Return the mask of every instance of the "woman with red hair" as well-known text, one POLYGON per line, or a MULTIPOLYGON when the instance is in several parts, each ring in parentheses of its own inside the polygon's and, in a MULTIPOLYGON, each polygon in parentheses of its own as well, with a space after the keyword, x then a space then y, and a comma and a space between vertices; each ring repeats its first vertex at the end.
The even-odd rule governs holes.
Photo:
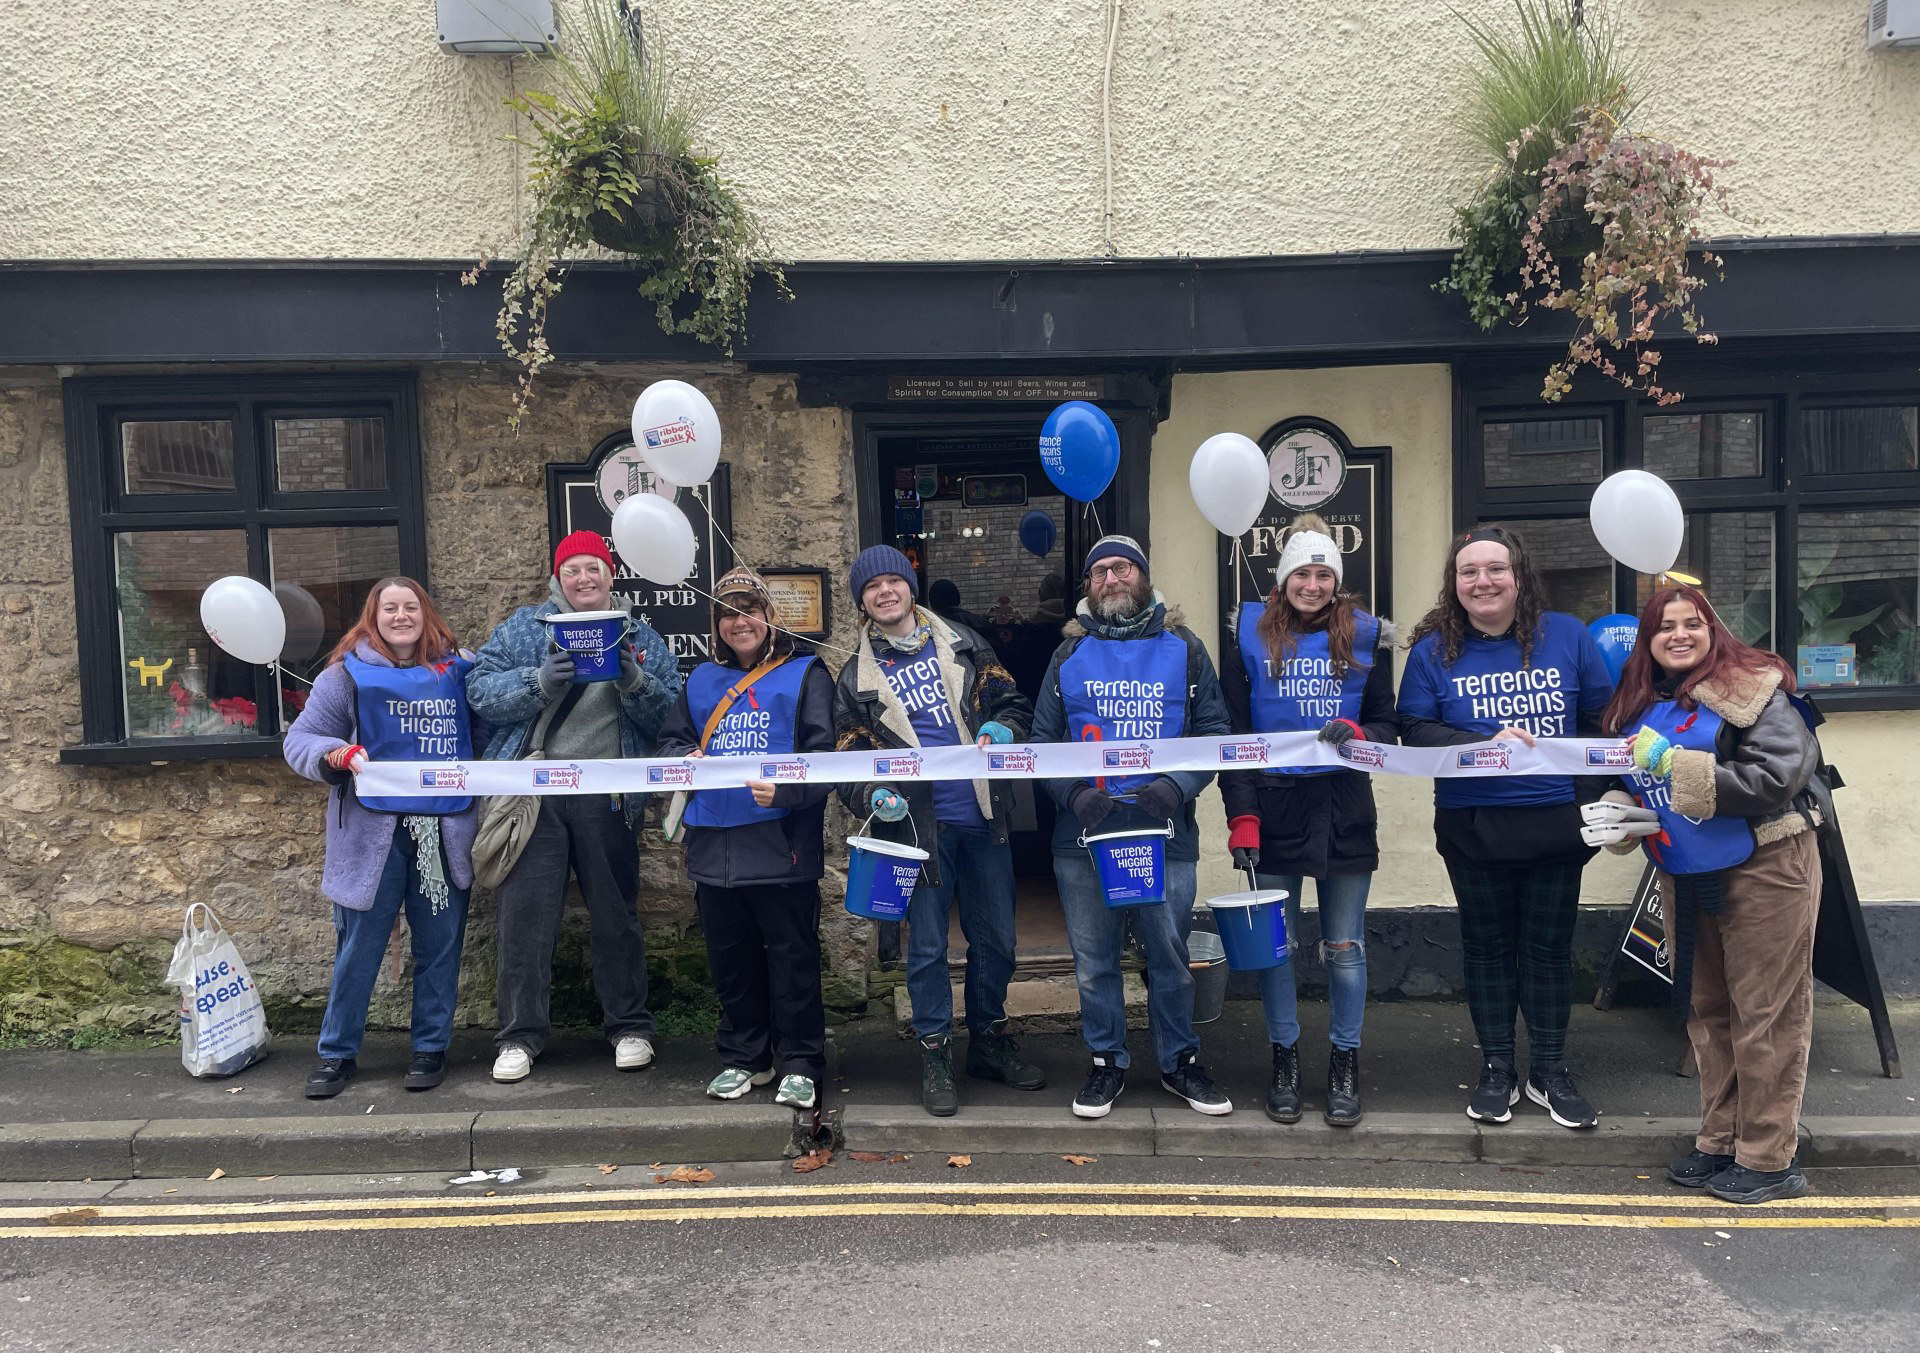
POLYGON ((359 795, 353 781, 367 761, 450 761, 471 759, 473 742, 464 683, 474 660, 462 651, 423 586, 408 577, 388 577, 372 587, 357 622, 341 639, 284 741, 284 757, 297 773, 331 786, 321 890, 333 903, 337 958, 318 1044, 319 1062, 306 1081, 307 1098, 332 1098, 355 1073, 373 987, 397 918, 405 908, 413 952, 412 1057, 403 1083, 410 1090, 428 1090, 444 1080, 472 876, 471 853, 478 816, 471 796, 437 789, 400 797, 359 795))
MULTIPOLYGON (((1703 1117, 1694 1149, 1668 1167, 1669 1180, 1744 1205, 1803 1195, 1809 1186, 1794 1157, 1810 1042, 1812 1007, 1811 956, 1821 877, 1815 831, 1819 817, 1806 790, 1820 763, 1813 710, 1795 695, 1792 671, 1780 657, 1744 644, 1726 629, 1701 590, 1674 584, 1656 591, 1641 615, 1636 643, 1602 721, 1607 732, 1630 734, 1635 771, 1625 777, 1640 805, 1658 814, 1660 831, 1641 840, 1657 867, 1674 935, 1675 1000, 1689 1003, 1688 1033, 1698 1064, 1703 1117)), ((1608 847, 1617 852, 1631 849, 1631 840, 1608 847)))

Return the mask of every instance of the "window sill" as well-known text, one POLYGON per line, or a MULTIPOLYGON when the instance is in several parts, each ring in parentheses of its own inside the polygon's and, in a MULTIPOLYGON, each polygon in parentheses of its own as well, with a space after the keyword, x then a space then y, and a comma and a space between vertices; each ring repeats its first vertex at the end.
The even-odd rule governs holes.
POLYGON ((184 740, 162 739, 115 743, 90 744, 61 748, 58 761, 64 765, 161 764, 180 762, 279 758, 283 751, 279 736, 210 740, 184 740))
POLYGON ((1903 686, 1865 689, 1821 688, 1803 689, 1800 693, 1809 698, 1823 714, 1830 716, 1842 713, 1920 710, 1920 687, 1903 686))

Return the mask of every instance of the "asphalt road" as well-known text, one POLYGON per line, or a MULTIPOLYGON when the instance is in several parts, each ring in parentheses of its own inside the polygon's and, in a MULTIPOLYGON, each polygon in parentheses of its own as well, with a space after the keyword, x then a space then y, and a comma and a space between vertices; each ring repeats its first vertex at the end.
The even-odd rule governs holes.
POLYGON ((1738 1210, 1627 1171, 1275 1164, 1252 1161, 983 1157, 953 1168, 942 1155, 866 1163, 842 1157, 805 1177, 772 1165, 718 1167, 707 1183, 654 1182, 671 1167, 534 1172, 520 1182, 451 1185, 445 1176, 0 1185, 0 1349, 170 1350, 399 1348, 483 1353, 511 1349, 1090 1349, 1355 1348, 1393 1350, 1900 1350, 1920 1344, 1920 1172, 1867 1170, 1818 1174, 1812 1199, 1738 1210))

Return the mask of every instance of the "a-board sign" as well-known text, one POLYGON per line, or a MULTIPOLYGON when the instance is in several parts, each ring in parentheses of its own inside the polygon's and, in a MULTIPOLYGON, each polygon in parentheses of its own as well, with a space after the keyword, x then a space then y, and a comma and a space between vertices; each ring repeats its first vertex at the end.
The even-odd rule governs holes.
POLYGON ((656 479, 626 432, 605 439, 584 462, 547 464, 550 549, 576 529, 601 533, 614 557, 616 570, 614 605, 624 607, 661 634, 687 674, 711 657, 711 596, 714 580, 733 564, 726 538, 731 534, 729 467, 722 462, 707 484, 677 489, 656 479), (693 527, 697 548, 694 574, 681 584, 662 587, 639 577, 622 561, 610 535, 613 510, 630 494, 650 492, 668 496, 685 512, 693 527))
POLYGON ((1658 871, 1650 862, 1645 868, 1634 896, 1629 922, 1622 936, 1621 952, 1670 985, 1673 981, 1666 909, 1658 871))

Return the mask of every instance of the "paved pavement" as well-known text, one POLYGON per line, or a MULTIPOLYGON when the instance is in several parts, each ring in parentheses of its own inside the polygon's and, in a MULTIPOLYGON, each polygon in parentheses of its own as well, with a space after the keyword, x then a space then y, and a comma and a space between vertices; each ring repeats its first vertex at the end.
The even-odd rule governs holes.
MULTIPOLYGON (((716 1066, 705 1041, 662 1040, 656 1067, 633 1075, 615 1071, 603 1040, 584 1034, 562 1037, 526 1082, 504 1087, 489 1080, 490 1043, 475 1032, 456 1043, 447 1084, 423 1095, 401 1090, 405 1040, 391 1035, 370 1039, 359 1079, 334 1101, 307 1101, 300 1088, 311 1059, 305 1039, 283 1039, 275 1056, 229 1081, 194 1081, 181 1071, 174 1048, 104 1052, 0 1051, 0 1179, 201 1175, 219 1167, 262 1174, 645 1162, 657 1159, 767 1160, 791 1149, 797 1123, 764 1091, 732 1105, 706 1101, 701 1091, 716 1066)), ((1204 1057, 1239 1107, 1228 1119, 1202 1119, 1159 1088, 1150 1064, 1136 1066, 1116 1113, 1098 1124, 1073 1119, 1066 1108, 1086 1069, 1077 1035, 1031 1035, 1022 1045, 1051 1081, 1037 1094, 962 1078, 960 1115, 934 1121, 917 1108, 918 1052, 882 1018, 839 1027, 823 1103, 846 1144, 896 1150, 1095 1152, 1580 1165, 1658 1160, 1692 1131, 1695 1085, 1673 1074, 1684 1040, 1662 1010, 1574 1011, 1574 1067, 1603 1116, 1599 1132, 1569 1134, 1523 1104, 1507 1127, 1476 1129, 1460 1111, 1479 1062, 1464 1006, 1430 1001, 1372 1006, 1362 1064, 1367 1120, 1357 1131, 1330 1130, 1317 1120, 1324 1006, 1306 1007, 1307 1121, 1286 1129, 1259 1114, 1268 1051, 1256 1003, 1234 1001, 1222 1021, 1203 1027, 1204 1057)), ((1832 1165, 1920 1164, 1920 1114, 1907 1081, 1882 1078, 1865 1013, 1848 1004, 1820 1006, 1805 1114, 1807 1161, 1832 1165)), ((1896 1009, 1896 1031, 1910 1044, 1920 1039, 1920 1004, 1896 1009)), ((1134 1033, 1135 1052, 1146 1057, 1145 1033, 1134 1033)))

